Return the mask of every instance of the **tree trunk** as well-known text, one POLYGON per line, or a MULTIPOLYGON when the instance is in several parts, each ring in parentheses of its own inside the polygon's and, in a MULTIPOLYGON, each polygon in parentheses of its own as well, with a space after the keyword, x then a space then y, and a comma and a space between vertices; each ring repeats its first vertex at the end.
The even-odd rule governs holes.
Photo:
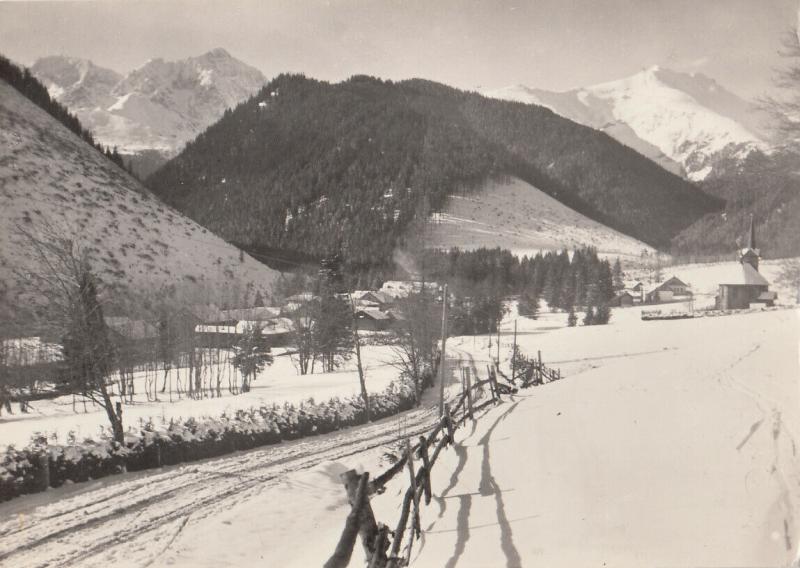
POLYGON ((99 382, 99 388, 103 401, 103 406, 105 409, 111 425, 114 440, 122 446, 124 443, 124 432, 122 420, 122 411, 121 406, 116 410, 105 383, 102 379, 99 382))

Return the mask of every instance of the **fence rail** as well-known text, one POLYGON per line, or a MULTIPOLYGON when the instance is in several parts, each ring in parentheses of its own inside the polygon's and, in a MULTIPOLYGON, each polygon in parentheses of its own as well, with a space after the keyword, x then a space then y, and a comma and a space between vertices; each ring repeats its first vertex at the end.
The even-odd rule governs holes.
POLYGON ((341 475, 351 507, 340 539, 333 554, 324 565, 325 568, 344 568, 349 564, 356 541, 359 536, 370 568, 398 568, 409 564, 414 541, 421 537, 420 512, 421 501, 428 506, 432 498, 432 491, 430 473, 442 451, 455 442, 455 431, 484 407, 502 402, 501 396, 517 393, 517 380, 523 389, 562 379, 561 371, 543 365, 540 351, 536 359, 526 360, 526 365, 512 373, 511 381, 498 367, 487 367, 487 378, 473 382, 470 369, 462 369, 462 391, 453 403, 444 405, 440 419, 427 435, 421 435, 414 445, 409 438, 405 440, 403 455, 389 468, 370 481, 368 471, 360 475, 353 469, 341 475), (404 471, 408 470, 409 480, 403 499, 400 516, 393 531, 388 525, 376 521, 370 503, 370 496, 383 493, 388 482, 404 471), (481 395, 489 391, 490 397, 480 402, 481 395), (410 533, 403 547, 404 539, 410 528, 410 533))

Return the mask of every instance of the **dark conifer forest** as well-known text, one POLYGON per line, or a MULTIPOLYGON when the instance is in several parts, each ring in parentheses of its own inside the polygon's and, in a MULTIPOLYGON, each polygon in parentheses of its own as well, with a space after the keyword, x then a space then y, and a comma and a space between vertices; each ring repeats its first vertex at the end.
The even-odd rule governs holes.
POLYGON ((449 195, 473 190, 490 178, 517 176, 578 211, 651 244, 667 248, 673 236, 706 213, 718 210, 722 203, 603 134, 564 119, 541 107, 493 100, 420 79, 394 83, 360 75, 335 85, 296 75, 280 75, 189 144, 181 154, 152 175, 146 182, 159 197, 227 240, 252 251, 269 250, 319 258, 340 252, 350 265, 390 265, 394 248, 405 243, 416 221, 443 208, 449 195))

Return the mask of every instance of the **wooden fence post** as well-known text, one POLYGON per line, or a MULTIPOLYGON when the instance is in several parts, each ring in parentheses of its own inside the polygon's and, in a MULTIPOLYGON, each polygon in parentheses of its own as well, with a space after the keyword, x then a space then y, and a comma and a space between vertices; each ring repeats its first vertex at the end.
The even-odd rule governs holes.
POLYGON ((388 539, 389 527, 382 524, 379 526, 374 545, 374 552, 369 564, 369 568, 385 568, 387 560, 386 555, 386 550, 388 547, 388 539))
POLYGON ((444 404, 444 417, 445 425, 447 432, 449 444, 454 444, 454 431, 452 418, 450 412, 449 404, 444 404))
MULTIPOLYGON (((378 529, 368 496, 361 508, 359 520, 359 533, 366 557, 370 558, 374 552, 373 548, 378 529)), ((345 485, 348 495, 348 499, 351 505, 356 502, 357 492, 360 483, 360 479, 369 474, 358 475, 355 470, 348 470, 340 476, 345 485)))
POLYGON ((419 538, 421 528, 419 506, 419 497, 417 493, 416 473, 414 469, 413 454, 410 442, 407 438, 406 443, 407 464, 410 476, 410 485, 412 493, 413 513, 412 522, 413 532, 412 534, 419 538))
MULTIPOLYGON (((324 568, 346 568, 349 563, 361 523, 362 512, 368 501, 367 495, 368 473, 364 473, 360 478, 351 501, 351 510, 345 522, 345 527, 335 550, 333 554, 324 565, 324 568)), ((351 473, 357 478, 359 477, 353 470, 344 473, 342 477, 346 476, 349 482, 353 477, 346 475, 351 473)), ((347 482, 348 496, 351 494, 350 483, 347 482)))
POLYGON ((517 321, 515 318, 514 323, 514 328, 513 343, 511 365, 511 381, 512 385, 515 384, 516 365, 517 351, 517 321))
POLYGON ((544 384, 544 376, 542 363, 541 350, 538 350, 538 363, 539 383, 544 384))
POLYGON ((470 368, 466 368, 465 371, 466 393, 468 408, 468 415, 470 419, 474 419, 473 412, 473 402, 471 388, 471 375, 470 368))
POLYGON ((427 441, 424 435, 419 437, 419 454, 423 463, 424 471, 423 486, 426 505, 429 505, 432 497, 430 473, 431 475, 431 467, 427 447, 427 441))
POLYGON ((400 562, 399 553, 408 519, 408 516, 411 504, 411 489, 406 491, 401 511, 401 515, 394 533, 390 554, 388 559, 387 568, 396 568, 400 566, 400 562))

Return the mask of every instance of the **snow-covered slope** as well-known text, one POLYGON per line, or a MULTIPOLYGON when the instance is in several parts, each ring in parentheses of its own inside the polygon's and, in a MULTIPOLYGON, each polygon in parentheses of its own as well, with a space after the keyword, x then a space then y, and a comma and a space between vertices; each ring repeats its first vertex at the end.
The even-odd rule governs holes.
POLYGON ((147 150, 157 150, 166 155, 173 155, 186 143, 222 116, 226 108, 234 106, 258 90, 266 80, 261 72, 236 59, 223 49, 219 48, 199 56, 177 61, 151 60, 124 76, 96 66, 90 61, 58 56, 39 59, 30 70, 43 82, 53 96, 73 111, 101 144, 118 148, 121 153, 132 154, 147 150))
POLYGON ((430 247, 448 249, 454 247, 469 250, 483 247, 492 248, 497 247, 506 248, 519 255, 531 255, 541 250, 555 250, 592 245, 603 255, 636 258, 645 250, 652 254, 653 249, 639 240, 609 228, 569 208, 535 187, 517 178, 488 182, 481 190, 462 195, 450 196, 446 210, 434 215, 426 240, 430 247))
POLYGON ((762 118, 750 105, 725 89, 713 80, 701 74, 685 74, 654 66, 626 78, 566 92, 554 92, 522 86, 509 87, 485 93, 490 97, 546 106, 558 114, 605 132, 676 173, 681 172, 696 181, 706 178, 720 159, 742 158, 754 149, 767 150, 767 145, 759 131, 763 128, 762 118))
POLYGON ((89 253, 93 267, 106 284, 125 286, 140 291, 171 285, 182 291, 219 291, 235 283, 268 292, 277 273, 251 258, 160 201, 134 179, 6 83, 0 80, 0 287, 17 283, 17 276, 35 268, 25 239, 18 228, 38 234, 47 224, 65 236, 70 236, 89 253))

